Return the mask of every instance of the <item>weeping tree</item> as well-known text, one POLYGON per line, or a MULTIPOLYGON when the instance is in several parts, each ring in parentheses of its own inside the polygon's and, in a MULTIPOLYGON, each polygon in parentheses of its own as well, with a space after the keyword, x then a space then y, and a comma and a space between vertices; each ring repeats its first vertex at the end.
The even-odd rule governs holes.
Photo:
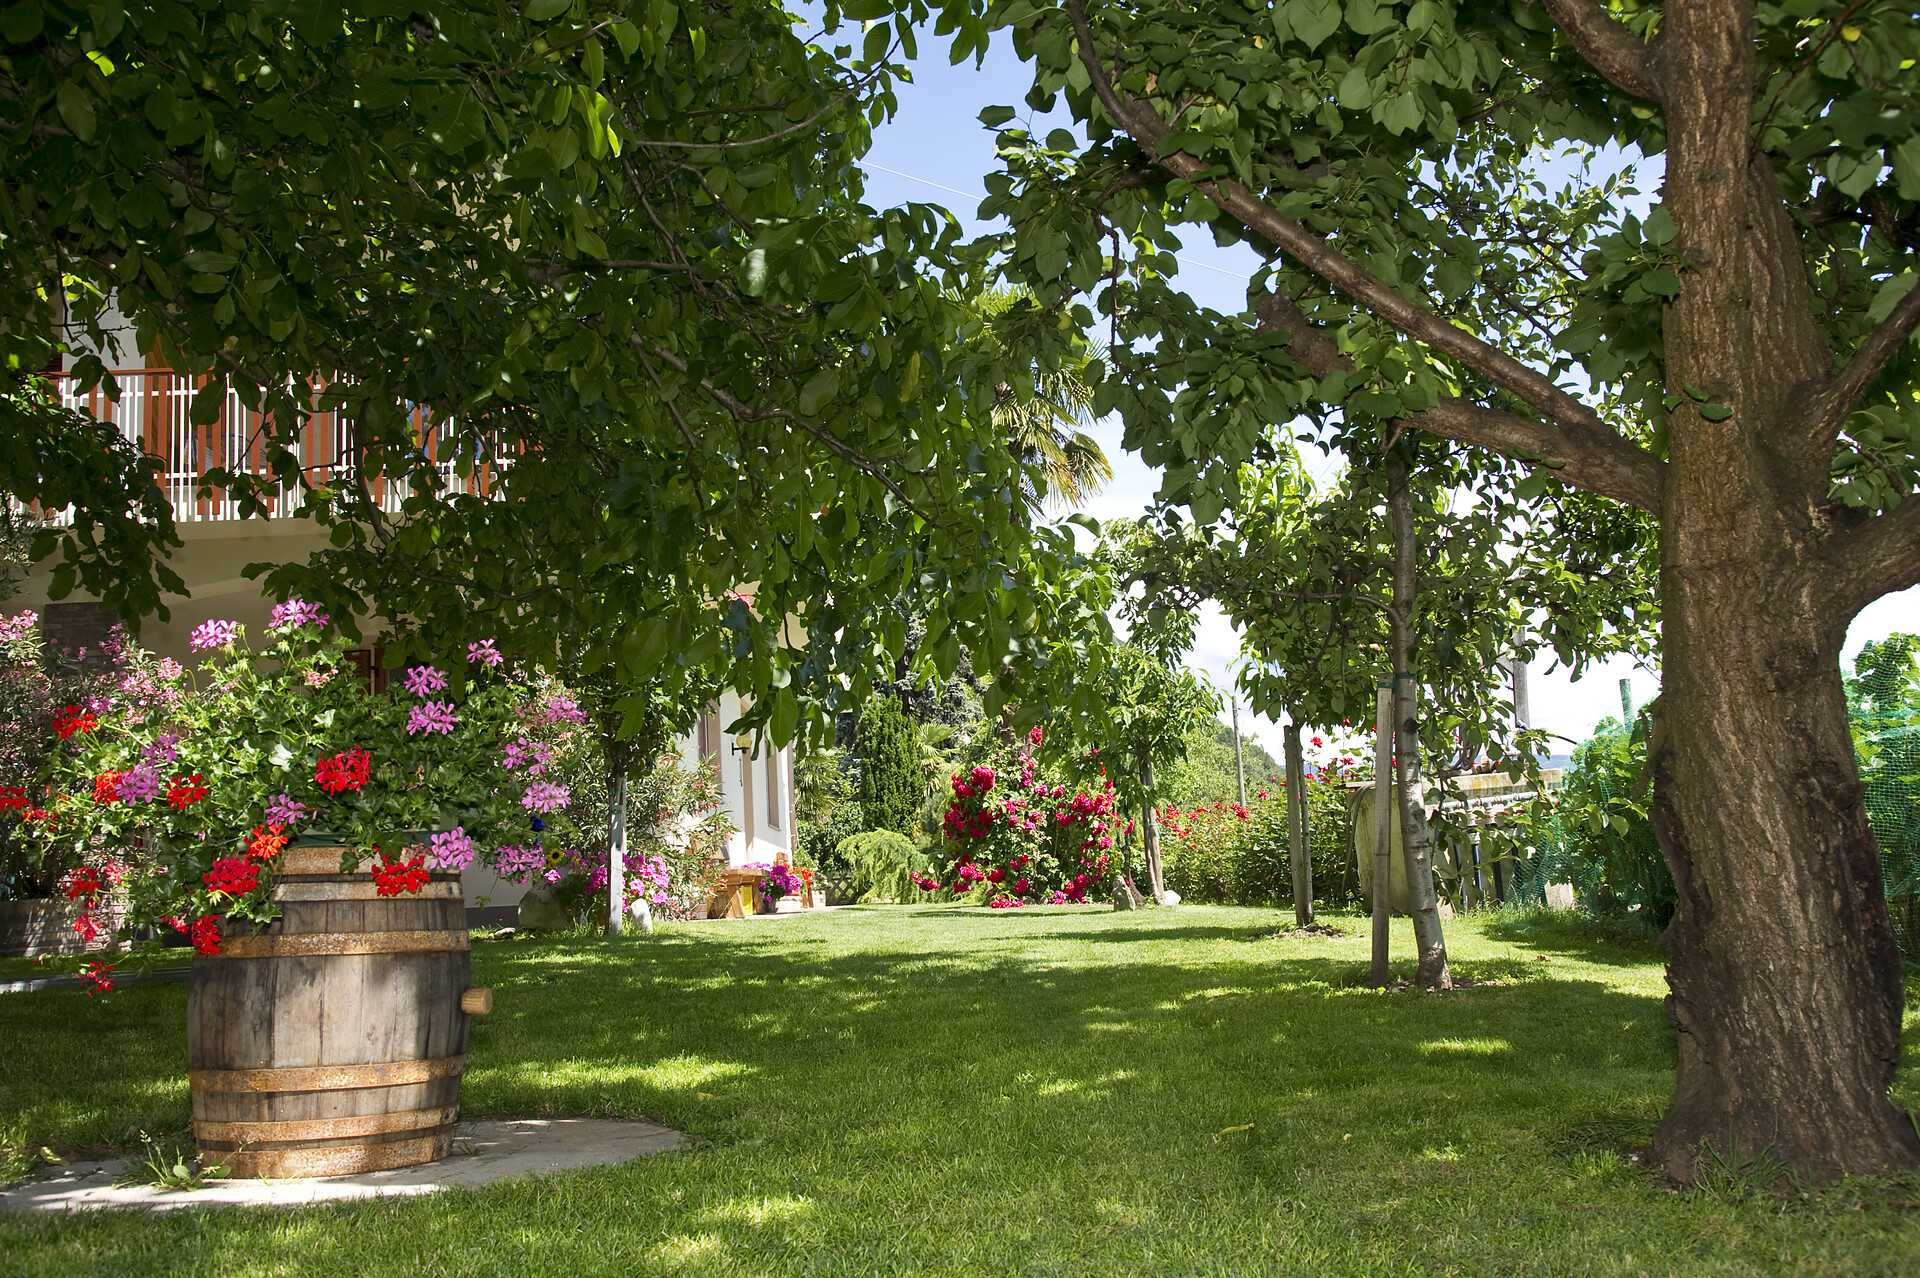
POLYGON ((1658 524, 1663 694, 1652 741, 1653 820, 1681 897, 1665 943, 1680 1067, 1656 1148, 1673 1175, 1692 1177, 1703 1150, 1768 1150, 1790 1168, 1815 1177, 1920 1164, 1920 1136, 1888 1096, 1899 1055, 1903 980, 1847 725, 1838 656, 1849 620, 1872 600, 1920 581, 1915 328, 1920 319, 1914 255, 1920 194, 1920 15, 1899 4, 1541 0, 1540 5, 1310 0, 1189 6, 1160 0, 1070 0, 995 9, 1035 68, 1030 105, 1066 103, 1086 137, 1007 130, 985 214, 1012 218, 1015 264, 1040 304, 1111 316, 1115 373, 1095 406, 1124 414, 1127 444, 1167 470, 1164 493, 1206 519, 1238 500, 1234 471, 1266 424, 1301 417, 1337 446, 1353 422, 1387 421, 1530 465, 1539 484, 1581 489, 1646 511, 1658 524), (1262 260, 1241 316, 1214 315, 1175 298, 1165 281, 1181 226, 1250 245, 1262 260), (1553 191, 1538 163, 1547 149, 1605 144, 1660 160, 1664 176, 1650 213, 1637 213, 1630 179, 1580 177, 1553 191))

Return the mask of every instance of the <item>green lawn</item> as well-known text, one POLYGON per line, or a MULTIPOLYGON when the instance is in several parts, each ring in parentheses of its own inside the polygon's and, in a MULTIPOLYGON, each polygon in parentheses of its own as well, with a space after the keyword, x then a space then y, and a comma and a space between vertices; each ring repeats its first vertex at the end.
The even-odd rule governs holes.
MULTIPOLYGON (((690 1152, 421 1200, 311 1209, 191 1211, 163 1217, 0 1219, 0 1274, 677 1274, 1189 1275, 1470 1273, 1920 1274, 1920 1181, 1860 1182, 1788 1197, 1673 1191, 1623 1152, 1649 1135, 1670 1085, 1674 1051, 1657 954, 1541 917, 1450 925, 1456 973, 1494 983, 1445 996, 1365 990, 1365 920, 1338 940, 1265 937, 1286 920, 1268 911, 1195 907, 1147 912, 882 907, 779 920, 686 925, 650 939, 517 941, 476 946, 477 981, 496 989, 496 1013, 476 1022, 465 1097, 466 1116, 589 1115, 660 1119, 695 1138, 690 1152)), ((156 986, 90 1002, 76 993, 0 997, 0 1153, 13 1173, 44 1144, 65 1155, 185 1130, 184 986, 156 986)))

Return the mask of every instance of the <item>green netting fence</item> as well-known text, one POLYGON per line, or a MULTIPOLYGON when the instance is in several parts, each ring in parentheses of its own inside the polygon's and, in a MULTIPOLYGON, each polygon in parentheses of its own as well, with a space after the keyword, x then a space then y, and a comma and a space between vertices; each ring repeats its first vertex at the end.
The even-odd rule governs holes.
MULTIPOLYGON (((1600 732, 1584 746, 1556 794, 1556 815, 1523 831, 1496 831, 1461 841, 1452 866, 1441 864, 1442 879, 1461 876, 1461 852, 1477 854, 1482 867, 1492 862, 1500 871, 1498 877, 1480 869, 1482 898, 1545 902, 1549 884, 1570 884, 1582 906, 1602 914, 1636 916, 1653 928, 1664 927, 1674 908, 1674 890, 1649 823, 1635 812, 1647 802, 1641 777, 1645 744, 1617 729, 1600 732), (1590 820, 1595 812, 1615 814, 1617 820, 1596 829, 1590 820)), ((1920 965, 1920 727, 1910 710, 1856 708, 1851 720, 1860 756, 1868 819, 1879 846, 1891 918, 1901 950, 1910 964, 1920 965)))
POLYGON ((1870 732, 1860 737, 1866 760, 1863 770, 1868 818, 1879 846, 1891 918, 1903 953, 1910 964, 1920 963, 1920 726, 1903 725, 1870 732))

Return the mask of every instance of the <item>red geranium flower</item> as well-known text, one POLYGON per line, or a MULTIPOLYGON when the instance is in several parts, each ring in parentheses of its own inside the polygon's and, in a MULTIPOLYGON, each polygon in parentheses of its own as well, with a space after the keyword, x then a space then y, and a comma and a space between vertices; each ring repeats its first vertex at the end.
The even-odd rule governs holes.
POLYGON ((167 793, 167 800, 179 811, 185 811, 188 806, 206 797, 209 792, 200 774, 176 777, 167 793))
POLYGON ((23 788, 14 786, 0 786, 0 811, 9 810, 25 810, 31 806, 26 792, 23 788))
POLYGON ((78 974, 81 981, 85 983, 87 996, 91 998, 97 994, 107 993, 115 989, 109 975, 115 968, 111 965, 106 965, 96 962, 91 962, 78 974))
POLYGON ((315 769, 315 781, 328 795, 360 790, 368 781, 370 774, 370 753, 356 744, 348 750, 319 760, 315 769))
POLYGON ((430 880, 430 873, 425 869, 425 856, 418 856, 406 862, 388 861, 376 866, 373 872, 376 886, 376 894, 382 896, 417 893, 430 880))
POLYGON ((211 870, 203 875, 203 881, 212 892, 236 897, 254 891, 258 884, 258 869, 246 859, 235 857, 214 860, 211 870))
POLYGON ((204 915, 194 920, 187 930, 189 940, 197 952, 204 955, 216 954, 220 951, 221 937, 218 919, 211 915, 204 915))
POLYGON ((61 740, 65 740, 75 733, 92 731, 98 724, 94 715, 80 706, 70 704, 52 718, 52 725, 61 740))
POLYGON ((120 779, 124 776, 123 772, 110 771, 97 775, 94 779, 93 799, 97 803, 105 804, 114 802, 118 796, 117 789, 120 779))
POLYGON ((103 886, 103 880, 97 871, 87 867, 79 867, 69 873, 62 882, 68 900, 73 900, 98 893, 103 886))
POLYGON ((278 824, 261 827, 254 827, 247 848, 252 856, 263 862, 270 860, 289 842, 288 838, 281 833, 284 827, 278 824))

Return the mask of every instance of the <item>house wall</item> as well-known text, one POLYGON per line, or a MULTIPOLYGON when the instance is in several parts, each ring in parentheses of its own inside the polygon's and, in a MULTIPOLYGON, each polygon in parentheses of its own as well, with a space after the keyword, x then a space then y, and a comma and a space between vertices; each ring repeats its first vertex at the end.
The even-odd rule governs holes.
POLYGON ((724 805, 737 831, 727 839, 726 857, 730 866, 791 860, 794 828, 791 749, 774 749, 764 742, 754 745, 749 734, 747 751, 737 748, 741 741, 724 730, 743 713, 743 700, 737 692, 725 691, 702 722, 676 742, 683 762, 690 764, 703 757, 719 772, 724 805))
MULTIPOLYGON (((141 644, 158 655, 190 664, 189 638, 193 628, 210 619, 241 621, 252 643, 262 642, 274 603, 261 593, 261 584, 242 575, 249 563, 302 561, 328 544, 325 532, 306 520, 246 520, 178 523, 175 527, 184 545, 174 551, 168 563, 187 585, 191 597, 169 595, 162 597, 171 614, 167 622, 148 617, 137 632, 141 644)), ((32 608, 48 620, 48 638, 69 645, 115 619, 70 605, 88 598, 78 592, 49 612, 48 590, 52 564, 42 564, 22 584, 20 592, 5 604, 9 613, 32 608)))

